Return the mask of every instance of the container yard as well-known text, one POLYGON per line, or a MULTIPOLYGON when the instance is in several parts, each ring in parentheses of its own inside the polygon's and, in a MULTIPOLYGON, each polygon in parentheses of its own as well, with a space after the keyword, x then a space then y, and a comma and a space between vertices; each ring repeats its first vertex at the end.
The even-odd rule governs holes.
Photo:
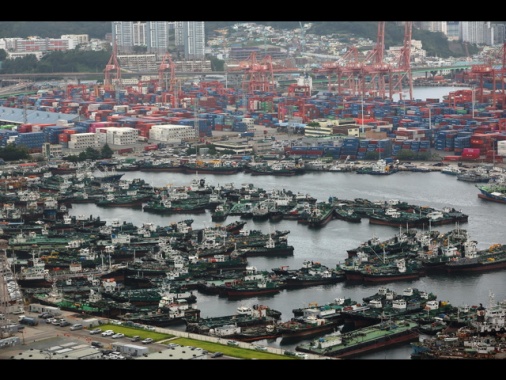
MULTIPOLYGON (((228 87, 221 81, 178 82, 170 53, 165 53, 157 76, 143 79, 136 85, 122 84, 118 68, 114 71, 106 69, 103 84, 70 84, 63 88, 54 88, 29 95, 6 96, 0 100, 0 113, 5 115, 0 134, 0 148, 10 143, 28 148, 31 153, 41 153, 44 146, 58 146, 68 153, 76 153, 108 144, 121 153, 127 153, 137 144, 144 144, 143 151, 157 150, 160 145, 201 144, 221 145, 219 150, 231 150, 238 154, 262 156, 280 155, 311 160, 325 157, 337 160, 369 160, 406 158, 425 160, 438 153, 448 161, 485 162, 502 162, 506 149, 502 142, 506 140, 506 120, 503 109, 504 97, 504 62, 499 70, 496 66, 476 65, 469 70, 455 74, 455 80, 472 89, 457 89, 441 99, 412 99, 412 80, 408 57, 400 56, 398 62, 379 65, 374 62, 346 56, 344 66, 325 64, 313 70, 312 75, 328 77, 329 83, 327 91, 315 91, 308 82, 291 83, 284 91, 276 88, 273 74, 278 70, 267 56, 259 62, 254 53, 230 72, 243 78, 239 88, 228 87), (55 115, 66 116, 51 123, 14 123, 8 115, 23 112, 53 120, 55 115), (272 135, 276 132, 283 132, 299 138, 280 145, 272 135), (235 139, 229 144, 215 139, 224 131, 235 139), (392 101, 394 95, 403 95, 407 91, 409 96, 398 101, 392 101), (386 64, 391 69, 387 75, 380 75, 386 64), (263 127, 263 132, 258 133, 258 126, 263 127), (387 81, 396 85, 386 86, 387 81)), ((405 35, 410 36, 412 23, 406 22, 405 35)), ((110 61, 119 65, 114 48, 110 61)), ((384 27, 384 22, 379 22, 379 30, 384 27)))

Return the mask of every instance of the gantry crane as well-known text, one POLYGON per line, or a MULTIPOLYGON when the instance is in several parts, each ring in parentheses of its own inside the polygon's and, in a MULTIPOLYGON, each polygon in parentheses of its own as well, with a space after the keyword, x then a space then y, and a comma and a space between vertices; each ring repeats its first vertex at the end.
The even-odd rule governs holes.
POLYGON ((115 41, 113 45, 113 50, 110 58, 104 70, 104 90, 109 91, 113 90, 117 87, 121 87, 121 71, 120 66, 117 59, 117 46, 115 41), (115 82, 113 86, 111 76, 111 72, 116 71, 115 82))
POLYGON ((367 82, 363 81, 365 86, 363 95, 370 95, 385 98, 386 94, 386 78, 388 77, 390 70, 390 65, 384 62, 384 54, 385 48, 384 44, 385 26, 385 22, 378 22, 378 29, 376 46, 369 52, 365 58, 364 74, 370 78, 367 82))
POLYGON ((413 100, 413 85, 411 67, 411 51, 412 29, 412 22, 406 21, 404 25, 405 29, 404 36, 404 43, 401 49, 399 58, 396 66, 390 69, 389 82, 389 99, 393 100, 393 94, 398 93, 402 100, 403 92, 403 82, 407 81, 409 99, 413 100))
POLYGON ((324 63, 321 68, 313 72, 328 76, 328 88, 330 92, 335 88, 339 95, 350 94, 363 97, 369 95, 392 99, 394 93, 402 93, 402 85, 407 78, 410 98, 412 99, 412 79, 410 62, 412 22, 405 22, 404 44, 396 66, 384 62, 384 44, 385 22, 379 22, 376 46, 366 55, 361 54, 355 46, 348 47, 346 54, 335 62, 324 63), (337 77, 334 85, 332 81, 333 75, 337 77), (388 79, 388 92, 387 89, 387 77, 388 79))
POLYGON ((248 61, 244 61, 239 64, 240 69, 244 71, 243 90, 245 93, 252 94, 256 91, 271 92, 274 90, 275 86, 272 61, 271 56, 266 55, 261 62, 257 61, 255 51, 250 56, 248 61))
POLYGON ((171 56, 169 52, 164 54, 161 63, 158 70, 158 85, 162 91, 168 91, 169 95, 170 95, 172 107, 176 107, 177 103, 177 91, 175 70, 175 66, 172 60, 171 56), (168 87, 167 84, 167 80, 166 76, 167 70, 169 73, 168 87))

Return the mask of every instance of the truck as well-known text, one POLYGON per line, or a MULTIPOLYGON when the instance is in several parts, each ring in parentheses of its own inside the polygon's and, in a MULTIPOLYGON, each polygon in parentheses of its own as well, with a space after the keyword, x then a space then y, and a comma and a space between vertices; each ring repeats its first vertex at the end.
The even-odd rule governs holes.
POLYGON ((19 317, 19 323, 24 325, 33 326, 37 326, 39 323, 37 318, 29 317, 28 317, 24 315, 19 317))

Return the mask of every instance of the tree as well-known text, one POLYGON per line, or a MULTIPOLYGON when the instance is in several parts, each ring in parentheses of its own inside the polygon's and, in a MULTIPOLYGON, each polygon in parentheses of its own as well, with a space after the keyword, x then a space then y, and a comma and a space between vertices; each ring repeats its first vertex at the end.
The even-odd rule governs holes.
POLYGON ((105 144, 102 148, 100 152, 100 153, 101 158, 110 158, 113 156, 114 152, 109 146, 108 144, 105 144))
POLYGON ((30 158, 30 155, 27 147, 20 145, 20 146, 10 143, 4 148, 0 148, 0 157, 5 161, 13 161, 30 158))
POLYGON ((0 49, 0 62, 4 61, 4 59, 5 61, 8 55, 7 52, 3 49, 0 49))
POLYGON ((100 152, 93 148, 89 147, 84 151, 86 159, 96 160, 100 158, 100 152))

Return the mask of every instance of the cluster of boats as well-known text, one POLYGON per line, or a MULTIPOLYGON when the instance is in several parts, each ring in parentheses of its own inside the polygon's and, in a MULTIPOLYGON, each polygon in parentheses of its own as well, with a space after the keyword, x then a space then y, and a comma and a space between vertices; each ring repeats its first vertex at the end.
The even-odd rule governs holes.
MULTIPOLYGON (((400 295, 382 287, 378 293, 359 302, 344 298, 337 298, 327 304, 294 309, 292 319, 281 321, 281 313, 262 305, 238 308, 237 314, 214 318, 201 318, 197 303, 197 293, 210 294, 235 300, 265 295, 276 295, 282 291, 343 281, 382 283, 414 279, 429 274, 479 272, 506 268, 506 246, 499 243, 480 251, 467 232, 459 227, 445 233, 434 230, 431 226, 467 223, 467 215, 454 209, 437 210, 394 200, 374 202, 363 199, 346 200, 335 197, 320 201, 308 195, 284 190, 267 191, 251 184, 212 186, 195 177, 188 186, 155 188, 139 179, 125 181, 118 175, 99 178, 83 174, 81 169, 61 175, 55 167, 51 175, 43 176, 36 184, 14 193, 1 195, 3 204, 0 229, 9 246, 5 251, 17 282, 30 302, 37 302, 76 312, 116 318, 132 324, 138 323, 159 326, 186 324, 187 331, 245 341, 280 338, 287 343, 310 340, 297 346, 298 351, 338 357, 351 357, 364 352, 418 339, 419 335, 448 332, 447 327, 470 327, 487 330, 477 317, 484 310, 474 307, 465 310, 437 300, 433 294, 409 288, 400 295), (294 254, 294 247, 288 243, 288 231, 276 231, 268 234, 246 228, 248 218, 274 221, 285 218, 314 228, 323 227, 334 218, 356 223, 367 217, 370 223, 398 227, 399 233, 383 242, 374 237, 348 252, 348 259, 332 268, 307 259, 301 268, 294 269, 284 266, 263 270, 248 265, 248 256, 286 257, 294 254), (213 222, 224 222, 228 215, 239 215, 241 220, 221 226, 192 229, 192 219, 185 219, 167 226, 142 225, 116 220, 109 224, 99 218, 68 215, 68 208, 76 202, 93 202, 102 207, 141 207, 145 212, 164 213, 186 213, 211 211, 213 222)), ((428 339, 425 346, 417 345, 420 356, 431 357, 428 339)), ((498 183, 476 186, 492 193, 499 193, 498 183)), ((482 331, 478 334, 501 332, 498 326, 494 331, 482 331)))
MULTIPOLYGON (((350 358, 369 352, 411 342, 413 346, 413 358, 421 359, 434 358, 446 358, 449 349, 441 352, 442 343, 451 341, 442 339, 451 335, 454 343, 459 335, 460 345, 459 354, 454 353, 455 357, 464 358, 462 347, 478 340, 488 343, 488 357, 500 357, 499 352, 504 352, 504 345, 501 338, 504 334, 505 322, 505 303, 491 304, 488 309, 482 306, 453 306, 447 301, 438 301, 436 295, 414 288, 405 288, 400 295, 385 287, 380 287, 376 293, 363 298, 362 303, 346 298, 337 298, 324 305, 310 304, 306 307, 293 309, 293 317, 287 321, 281 321, 281 314, 264 305, 238 306, 236 314, 209 318, 197 316, 186 318, 186 331, 222 338, 250 342, 266 339, 271 340, 281 338, 281 344, 296 344, 296 351, 339 358, 350 358)), ((480 357, 468 352, 467 357, 472 358, 480 357)))
POLYGON ((482 359, 506 359, 506 346, 504 342, 506 335, 506 301, 495 302, 494 296, 491 292, 489 295, 489 304, 486 309, 482 304, 475 308, 476 312, 476 317, 463 324, 456 329, 444 329, 430 336, 421 337, 416 341, 411 343, 412 350, 411 355, 411 359, 424 360, 433 360, 442 359, 447 360, 456 359, 460 360, 465 359, 477 360, 482 359))
POLYGON ((352 282, 387 282, 416 279, 426 275, 446 273, 457 273, 484 272, 506 268, 506 245, 494 244, 487 249, 478 250, 476 241, 471 239, 466 230, 459 227, 444 233, 434 230, 408 229, 404 231, 400 230, 394 237, 381 241, 375 237, 363 243, 355 249, 348 250, 348 257, 339 267, 344 273, 346 280, 352 282))

